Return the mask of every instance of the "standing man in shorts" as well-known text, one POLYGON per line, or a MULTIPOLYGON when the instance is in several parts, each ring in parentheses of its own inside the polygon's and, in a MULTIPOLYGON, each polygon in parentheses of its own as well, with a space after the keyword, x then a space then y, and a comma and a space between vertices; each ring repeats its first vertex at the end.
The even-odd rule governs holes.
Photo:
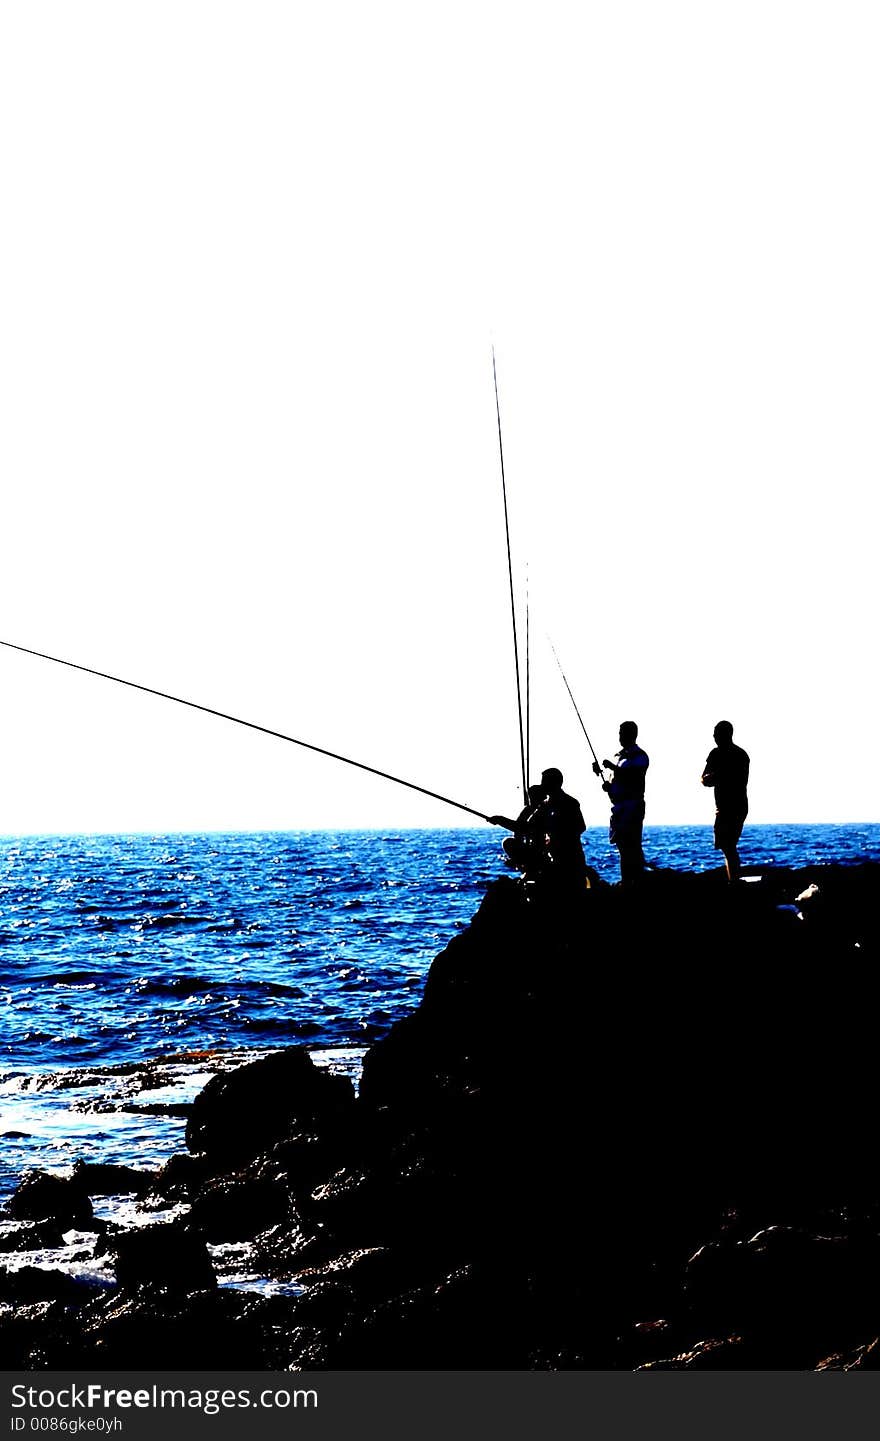
POLYGON ((724 853, 728 881, 735 881, 741 872, 737 847, 748 811, 747 788, 750 762, 748 754, 733 742, 733 725, 728 721, 719 721, 714 729, 715 748, 710 752, 701 778, 702 784, 715 790, 716 814, 714 832, 715 847, 724 853))
POLYGON ((603 781, 603 788, 611 800, 610 841, 619 851, 622 887, 629 888, 639 881, 645 871, 645 859, 642 846, 643 825, 645 813, 645 784, 649 758, 642 748, 637 745, 638 725, 632 721, 623 721, 619 728, 620 749, 614 761, 605 759, 602 766, 611 773, 611 781, 605 780, 598 762, 594 762, 593 771, 603 781))

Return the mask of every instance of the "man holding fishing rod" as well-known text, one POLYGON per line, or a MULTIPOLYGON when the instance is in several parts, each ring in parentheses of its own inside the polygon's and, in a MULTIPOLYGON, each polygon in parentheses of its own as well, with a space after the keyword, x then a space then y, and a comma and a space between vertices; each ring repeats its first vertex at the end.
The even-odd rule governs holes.
POLYGON ((534 784, 527 787, 528 801, 515 820, 499 815, 489 817, 490 823, 505 827, 514 833, 501 842, 504 854, 513 866, 522 872, 524 879, 529 880, 535 879, 541 872, 545 859, 544 834, 542 819, 545 792, 542 785, 534 784))
POLYGON ((490 823, 504 826, 515 833, 502 844, 505 854, 522 871, 525 880, 545 879, 566 888, 583 887, 587 871, 585 859, 580 839, 586 828, 579 802, 562 789, 563 777, 558 768, 550 767, 542 773, 540 785, 528 786, 529 803, 514 821, 500 815, 488 817, 490 823))
POLYGON ((601 765, 557 653, 551 642, 551 648, 593 759, 592 771, 601 780, 603 790, 609 795, 612 805, 609 835, 611 843, 619 849, 622 885, 628 887, 640 880, 646 867, 642 844, 642 832, 645 810, 645 777, 649 762, 648 756, 636 743, 638 728, 634 721, 622 722, 619 729, 620 750, 615 761, 606 759, 601 765), (612 780, 606 780, 602 767, 612 773, 612 780))
POLYGON ((619 728, 620 749, 615 760, 594 761, 592 769, 602 781, 603 789, 609 796, 612 805, 609 833, 610 842, 619 850, 622 885, 627 888, 636 883, 644 873, 645 861, 642 845, 642 835, 645 810, 645 780, 650 758, 637 744, 638 727, 634 721, 624 721, 619 728), (612 773, 610 781, 603 777, 603 767, 612 773))

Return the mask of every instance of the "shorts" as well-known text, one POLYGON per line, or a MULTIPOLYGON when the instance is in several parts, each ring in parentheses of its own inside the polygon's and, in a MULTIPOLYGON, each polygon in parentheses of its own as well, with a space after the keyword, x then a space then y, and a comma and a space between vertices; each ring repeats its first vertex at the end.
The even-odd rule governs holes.
POLYGON ((747 812, 724 813, 720 812, 716 814, 714 829, 714 847, 719 850, 726 851, 735 848, 741 836, 746 818, 747 812))

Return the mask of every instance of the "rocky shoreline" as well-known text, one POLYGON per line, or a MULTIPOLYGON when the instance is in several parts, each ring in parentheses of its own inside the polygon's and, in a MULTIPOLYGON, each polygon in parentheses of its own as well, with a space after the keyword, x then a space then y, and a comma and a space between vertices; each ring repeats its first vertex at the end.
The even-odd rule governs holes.
POLYGON ((315 1065, 305 1047, 289 1047, 215 1076, 194 1100, 186 1120, 186 1148, 155 1171, 80 1163, 67 1178, 36 1171, 24 1177, 7 1206, 0 1255, 0 1345, 9 1369, 151 1368, 340 1369, 872 1369, 880 1357, 880 1190, 873 1153, 874 1007, 880 940, 880 865, 769 869, 730 888, 718 873, 655 872, 632 894, 598 883, 563 906, 506 878, 493 882, 469 928, 452 940, 431 966, 421 1005, 366 1053, 360 1087, 315 1065), (108 1270, 103 1283, 24 1263, 73 1231, 108 1270), (250 1265, 282 1294, 258 1295, 217 1285, 216 1247, 247 1247, 250 1265), (94 1215, 97 1196, 131 1196, 143 1224, 125 1228, 94 1215))

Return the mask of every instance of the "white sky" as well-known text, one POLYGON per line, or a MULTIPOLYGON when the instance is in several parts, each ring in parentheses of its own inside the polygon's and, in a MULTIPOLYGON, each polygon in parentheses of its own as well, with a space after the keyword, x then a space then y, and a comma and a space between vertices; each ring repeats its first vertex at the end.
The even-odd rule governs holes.
MULTIPOLYGON (((518 591, 529 563, 533 771, 559 764, 592 825, 607 815, 580 730, 543 637, 552 634, 597 749, 611 753, 620 719, 634 718, 651 757, 647 822, 709 821, 712 797, 697 784, 715 720, 729 717, 753 761, 753 820, 878 820, 876 626, 880 346, 880 191, 877 184, 879 13, 871 3, 454 4, 56 3, 5 5, 0 26, 0 358, 3 509, 0 636, 171 691, 348 754, 490 812, 517 807, 519 762, 491 358, 496 346, 518 591)), ((1 650, 2 831, 455 825, 467 816, 267 737, 1 650)))

